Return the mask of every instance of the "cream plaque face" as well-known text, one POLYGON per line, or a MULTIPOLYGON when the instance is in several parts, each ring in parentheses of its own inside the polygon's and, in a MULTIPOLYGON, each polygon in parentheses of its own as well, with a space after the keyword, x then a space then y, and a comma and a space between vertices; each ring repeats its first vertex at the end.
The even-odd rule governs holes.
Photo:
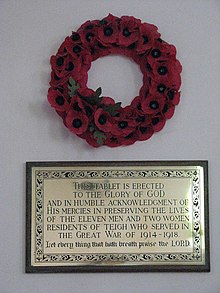
POLYGON ((76 162, 72 163, 27 163, 28 174, 27 203, 28 207, 27 216, 27 266, 30 271, 89 271, 93 270, 106 271, 156 270, 160 271, 173 270, 207 270, 208 246, 207 222, 205 210, 207 199, 205 184, 206 169, 204 164, 176 163, 167 162, 163 164, 150 162, 93 162, 87 163, 76 162))

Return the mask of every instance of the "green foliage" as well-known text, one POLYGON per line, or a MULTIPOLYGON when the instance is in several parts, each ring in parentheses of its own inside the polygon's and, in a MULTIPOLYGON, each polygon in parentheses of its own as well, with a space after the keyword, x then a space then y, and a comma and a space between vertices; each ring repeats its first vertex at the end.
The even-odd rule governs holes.
POLYGON ((77 84, 75 80, 74 80, 71 76, 68 81, 70 85, 68 85, 68 89, 71 91, 69 92, 68 93, 71 98, 75 95, 77 90, 80 88, 79 84, 77 84))
POLYGON ((117 102, 119 103, 115 103, 114 105, 110 105, 106 107, 107 106, 103 107, 103 110, 107 112, 112 116, 116 116, 117 115, 117 111, 120 107, 121 106, 121 102, 117 102))
POLYGON ((78 94, 80 98, 84 100, 91 105, 97 105, 101 104, 102 98, 101 96, 100 98, 100 96, 102 92, 101 88, 99 87, 96 91, 95 93, 96 94, 90 97, 85 97, 83 96, 78 94))
POLYGON ((101 103, 102 99, 102 97, 98 97, 95 96, 91 97, 81 97, 89 103, 89 104, 94 105, 99 105, 101 103))
POLYGON ((102 90, 100 86, 96 91, 96 97, 100 97, 102 93, 102 90))
POLYGON ((96 139, 98 144, 101 145, 103 145, 106 139, 106 135, 102 132, 98 130, 95 130, 93 134, 94 138, 96 139))
POLYGON ((85 98, 87 102, 91 104, 92 105, 99 105, 101 103, 102 99, 102 97, 100 97, 102 93, 102 90, 100 86, 96 91, 94 96, 91 97, 87 97, 85 98))

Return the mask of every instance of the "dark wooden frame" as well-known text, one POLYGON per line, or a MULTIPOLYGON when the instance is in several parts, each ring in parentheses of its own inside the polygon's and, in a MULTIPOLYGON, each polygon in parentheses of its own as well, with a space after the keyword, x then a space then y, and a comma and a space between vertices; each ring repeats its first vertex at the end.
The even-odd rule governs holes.
POLYGON ((26 273, 54 273, 73 272, 77 273, 88 272, 210 272, 210 249, 209 226, 209 213, 208 190, 208 161, 197 161, 92 161, 86 162, 78 161, 72 162, 60 161, 49 162, 51 161, 41 162, 27 162, 26 165, 26 273), (76 166, 74 165, 81 166, 116 166, 168 166, 200 166, 204 168, 204 216, 205 238, 205 265, 139 265, 109 266, 91 266, 93 265, 85 266, 32 266, 31 263, 31 229, 32 207, 32 180, 31 173, 32 167, 61 167, 76 166))

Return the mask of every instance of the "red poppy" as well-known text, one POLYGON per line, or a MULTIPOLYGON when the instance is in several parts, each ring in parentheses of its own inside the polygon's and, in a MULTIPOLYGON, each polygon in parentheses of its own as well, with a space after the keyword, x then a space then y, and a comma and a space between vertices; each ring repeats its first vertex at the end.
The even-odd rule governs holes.
POLYGON ((124 146, 134 144, 137 140, 137 136, 136 132, 133 132, 128 135, 124 136, 120 136, 113 135, 109 133, 106 139, 105 144, 106 145, 110 147, 116 147, 124 145, 124 146))
POLYGON ((158 82, 164 83, 165 84, 169 83, 169 85, 174 86, 177 88, 179 88, 181 84, 181 79, 180 74, 182 70, 181 64, 180 64, 178 60, 172 58, 172 59, 168 61, 156 62, 153 64, 152 69, 154 75, 153 79, 158 82))
POLYGON ((75 44, 81 44, 82 42, 80 34, 77 32, 75 32, 73 31, 71 36, 70 37, 75 44))
POLYGON ((120 137, 120 140, 119 140, 122 146, 123 145, 129 145, 134 144, 137 140, 137 135, 135 130, 134 132, 133 132, 128 135, 124 137, 120 137))
POLYGON ((171 59, 171 58, 175 58, 176 53, 176 49, 175 46, 169 44, 163 41, 161 42, 157 40, 156 40, 148 53, 147 58, 148 62, 152 67, 155 62, 167 61, 171 59))
POLYGON ((94 120, 95 124, 101 131, 106 132, 111 132, 112 127, 114 123, 114 119, 113 118, 108 112, 102 110, 104 109, 100 108, 99 108, 95 111, 94 116, 94 120))
POLYGON ((171 102, 167 102, 164 106, 162 110, 162 112, 165 118, 168 119, 172 118, 173 114, 174 116, 175 107, 171 102))
POLYGON ((61 72, 59 71, 65 70, 65 68, 67 65, 67 60, 69 60, 65 57, 61 55, 58 54, 56 55, 51 56, 50 61, 52 69, 56 71, 57 72, 61 72))
POLYGON ((115 122, 112 126, 111 134, 121 136, 126 136, 128 135, 135 130, 136 125, 137 127, 137 122, 134 118, 130 117, 127 116, 125 112, 124 113, 122 109, 121 114, 119 117, 115 117, 115 122))
POLYGON ((60 86, 63 86, 68 80, 68 76, 66 75, 62 75, 62 73, 57 72, 56 73, 53 69, 51 73, 51 78, 50 85, 51 87, 56 88, 60 86))
POLYGON ((101 21, 100 22, 100 26, 98 27, 98 31, 97 33, 99 41, 104 45, 109 45, 117 42, 118 38, 118 25, 117 21, 119 20, 118 18, 110 14, 105 18, 101 21))
POLYGON ((106 142, 105 140, 105 145, 109 146, 110 147, 116 147, 121 146, 121 142, 119 138, 118 137, 111 134, 110 133, 107 137, 106 142))
POLYGON ((79 33, 81 33, 83 31, 90 31, 95 30, 99 23, 99 20, 89 20, 87 21, 81 25, 77 31, 79 33))
POLYGON ((153 80, 151 81, 151 85, 149 89, 149 94, 154 95, 166 95, 168 87, 169 87, 169 84, 168 83, 164 84, 164 83, 153 80))
POLYGON ((48 93, 48 100, 51 106, 57 110, 61 112, 68 111, 70 107, 70 105, 67 99, 59 90, 55 90, 51 88, 49 88, 48 93))
POLYGON ((75 95, 71 98, 70 106, 71 104, 71 109, 72 109, 77 112, 81 112, 85 113, 85 109, 84 106, 83 101, 77 94, 75 95))
POLYGON ((125 46, 127 47, 138 40, 139 36, 139 31, 138 29, 141 23, 141 21, 137 19, 133 18, 135 17, 122 16, 121 18, 120 25, 120 29, 118 37, 118 41, 119 45, 125 46))
POLYGON ((144 53, 151 48, 152 48, 153 44, 156 39, 160 38, 160 35, 157 30, 157 27, 152 24, 144 23, 140 25, 139 29, 139 33, 140 33, 138 41, 136 50, 138 54, 142 54, 144 53))
POLYGON ((78 135, 80 135, 82 134, 88 129, 89 121, 88 117, 82 112, 77 111, 73 110, 71 110, 67 113, 66 120, 66 125, 69 130, 74 133, 78 135))
POLYGON ((148 139, 153 135, 154 131, 151 125, 150 125, 146 123, 143 123, 139 125, 137 129, 137 134, 139 142, 140 141, 146 140, 148 139))
POLYGON ((142 100, 140 96, 136 96, 132 101, 130 105, 130 107, 134 108, 136 111, 139 117, 143 116, 144 114, 144 113, 141 106, 141 100, 142 100))
POLYGON ((67 51, 73 59, 77 59, 82 53, 83 51, 85 54, 84 48, 81 42, 80 43, 73 41, 71 37, 67 37, 65 40, 66 46, 67 51))
POLYGON ((160 112, 163 108, 166 100, 165 101, 165 97, 161 96, 154 96, 150 95, 143 99, 141 105, 142 109, 145 114, 152 114, 160 112))
POLYGON ((78 32, 80 36, 82 43, 87 46, 87 45, 91 46, 95 44, 97 33, 98 25, 97 27, 98 21, 94 22, 88 21, 86 23, 81 26, 78 30, 78 32))
POLYGON ((174 90, 170 89, 167 93, 167 97, 168 99, 172 104, 173 105, 178 105, 178 104, 180 100, 180 92, 178 92, 174 90))
POLYGON ((151 120, 151 125, 154 131, 157 132, 161 130, 162 130, 162 129, 165 125, 166 121, 165 116, 161 114, 159 114, 157 115, 152 117, 151 120))
POLYGON ((58 50, 58 54, 61 54, 62 50, 66 56, 68 57, 69 55, 73 57, 75 59, 77 59, 80 54, 83 50, 82 44, 80 36, 77 32, 72 32, 72 35, 65 38, 65 39, 62 45, 61 44, 61 49, 63 46, 63 51, 62 49, 61 53, 58 50))

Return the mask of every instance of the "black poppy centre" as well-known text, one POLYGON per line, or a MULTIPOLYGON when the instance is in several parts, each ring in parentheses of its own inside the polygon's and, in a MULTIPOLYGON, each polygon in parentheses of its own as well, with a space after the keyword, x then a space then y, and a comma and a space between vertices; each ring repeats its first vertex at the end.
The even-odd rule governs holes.
POLYGON ((166 87, 164 84, 160 84, 157 86, 157 90, 159 93, 163 93, 165 91, 166 87))
POLYGON ((73 47, 73 52, 77 54, 81 52, 81 47, 77 45, 73 47))
POLYGON ((63 97, 61 96, 57 96, 55 100, 56 100, 56 102, 59 106, 63 106, 65 101, 63 97))
POLYGON ((75 118, 72 122, 72 125, 73 127, 78 129, 79 128, 82 126, 82 122, 78 117, 76 120, 75 118))
POLYGON ((67 71, 72 71, 74 68, 74 64, 71 62, 68 63, 67 71))
POLYGON ((76 33, 71 36, 73 37, 71 37, 73 41, 77 41, 80 40, 80 37, 78 33, 76 33))
POLYGON ((64 62, 64 58, 63 57, 59 57, 58 59, 57 57, 56 64, 58 66, 62 66, 64 62))
POLYGON ((107 118, 103 113, 102 116, 101 114, 98 120, 98 121, 100 125, 104 125, 106 123, 107 119, 107 118))
POLYGON ((91 40, 93 36, 94 38, 94 34, 90 32, 86 34, 86 39, 89 43, 91 40))
POLYGON ((107 37, 112 35, 113 33, 113 29, 109 26, 108 26, 104 28, 104 35, 107 36, 107 37))
POLYGON ((168 71, 166 66, 162 66, 158 67, 158 73, 159 75, 163 75, 167 74, 168 71))
POLYGON ((127 127, 128 126, 128 122, 126 121, 120 121, 118 124, 119 128, 123 129, 127 127))
POLYGON ((129 28, 125 28, 124 30, 123 28, 123 36, 128 37, 132 34, 131 33, 128 29, 129 28))
POLYGON ((151 101, 150 104, 150 108, 153 110, 155 110, 159 108, 159 103, 156 101, 151 101))
POLYGON ((143 36, 143 43, 146 44, 150 41, 149 40, 147 36, 143 36))

